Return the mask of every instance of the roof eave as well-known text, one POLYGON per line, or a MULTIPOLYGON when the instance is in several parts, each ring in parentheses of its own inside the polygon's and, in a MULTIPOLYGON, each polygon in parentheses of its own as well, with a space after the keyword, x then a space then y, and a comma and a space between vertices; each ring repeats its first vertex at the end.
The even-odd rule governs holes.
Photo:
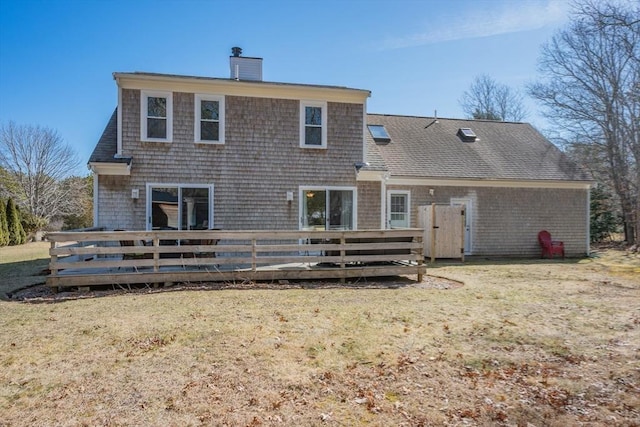
POLYGON ((131 159, 127 162, 89 162, 88 167, 94 174, 101 175, 110 175, 129 176, 131 171, 131 159))
POLYGON ((120 88, 127 89, 149 89, 178 92, 182 91, 195 93, 202 92, 222 92, 229 95, 269 97, 291 99, 323 99, 327 101, 355 103, 364 103, 371 94, 370 90, 357 89, 346 87, 272 82, 239 80, 209 77, 187 76, 136 72, 134 73, 114 72, 113 77, 120 88))

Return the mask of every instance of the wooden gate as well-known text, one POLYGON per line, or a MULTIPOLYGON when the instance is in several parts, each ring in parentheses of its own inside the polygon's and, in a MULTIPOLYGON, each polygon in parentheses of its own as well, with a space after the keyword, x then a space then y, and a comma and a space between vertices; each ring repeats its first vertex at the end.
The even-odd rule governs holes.
POLYGON ((464 239, 465 217, 465 210, 463 206, 459 206, 439 205, 434 204, 426 206, 420 206, 418 219, 419 221, 419 227, 424 229, 424 238, 423 236, 425 258, 430 257, 432 262, 437 258, 459 258, 464 261, 464 239))

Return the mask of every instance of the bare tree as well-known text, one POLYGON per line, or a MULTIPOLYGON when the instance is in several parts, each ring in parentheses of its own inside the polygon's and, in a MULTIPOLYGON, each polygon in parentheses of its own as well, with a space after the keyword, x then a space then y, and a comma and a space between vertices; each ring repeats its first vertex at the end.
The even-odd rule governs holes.
POLYGON ((459 102, 464 111, 470 118, 501 121, 522 121, 527 115, 527 111, 523 104, 523 97, 519 92, 512 90, 509 86, 498 83, 488 75, 484 74, 476 77, 468 90, 464 92, 462 97, 459 102))
MULTIPOLYGON (((65 143, 55 131, 37 126, 20 125, 11 122, 0 127, 0 168, 5 169, 0 177, 5 191, 16 200, 22 209, 35 216, 49 220, 54 217, 76 212, 81 205, 79 195, 83 189, 76 185, 70 185, 66 178, 72 174, 79 164, 77 156, 70 146, 65 143)), ((72 182, 83 182, 80 180, 72 182)))
POLYGON ((538 67, 543 79, 529 88, 529 93, 543 104, 546 115, 558 133, 564 136, 564 141, 569 143, 592 144, 595 158, 605 162, 608 178, 618 197, 623 218, 626 240, 632 244, 637 240, 640 227, 640 201, 638 195, 640 184, 640 26, 638 2, 632 9, 631 4, 587 0, 575 5, 568 27, 558 32, 542 49, 538 67))

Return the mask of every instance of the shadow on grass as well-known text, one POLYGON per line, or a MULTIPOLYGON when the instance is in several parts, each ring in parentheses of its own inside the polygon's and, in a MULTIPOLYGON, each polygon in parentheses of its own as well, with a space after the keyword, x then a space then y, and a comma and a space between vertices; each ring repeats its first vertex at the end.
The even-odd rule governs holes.
POLYGON ((22 289, 30 287, 35 285, 44 283, 46 279, 49 258, 40 258, 35 260, 22 261, 0 264, 0 299, 5 300, 9 299, 10 295, 22 289))
POLYGON ((81 291, 76 288, 70 288, 57 293, 45 285, 34 286, 14 292, 10 296, 11 301, 27 303, 53 303, 92 298, 100 298, 127 294, 148 295, 160 293, 189 291, 242 290, 252 291, 261 290, 374 290, 394 290, 406 288, 434 289, 439 290, 455 289, 461 287, 462 283, 447 279, 433 276, 425 276, 422 282, 418 282, 410 277, 400 276, 383 276, 364 278, 347 281, 343 283, 338 279, 331 279, 311 281, 295 280, 283 280, 267 282, 239 281, 217 282, 182 282, 169 285, 155 284, 109 285, 93 286, 89 291, 81 291))
POLYGON ((572 258, 555 258, 551 259, 547 258, 542 259, 538 258, 494 257, 472 256, 467 256, 464 261, 457 259, 440 259, 430 263, 429 260, 425 260, 425 265, 429 268, 447 267, 456 266, 485 266, 512 265, 516 266, 521 265, 570 265, 577 264, 584 260, 596 258, 596 253, 589 256, 572 258))

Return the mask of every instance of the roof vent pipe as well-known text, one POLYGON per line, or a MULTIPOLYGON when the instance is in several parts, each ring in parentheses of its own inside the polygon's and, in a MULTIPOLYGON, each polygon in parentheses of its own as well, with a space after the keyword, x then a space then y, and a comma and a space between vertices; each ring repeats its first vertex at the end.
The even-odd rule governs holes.
POLYGON ((242 52, 242 48, 235 46, 237 47, 232 47, 232 54, 234 57, 238 57, 241 56, 242 52))

